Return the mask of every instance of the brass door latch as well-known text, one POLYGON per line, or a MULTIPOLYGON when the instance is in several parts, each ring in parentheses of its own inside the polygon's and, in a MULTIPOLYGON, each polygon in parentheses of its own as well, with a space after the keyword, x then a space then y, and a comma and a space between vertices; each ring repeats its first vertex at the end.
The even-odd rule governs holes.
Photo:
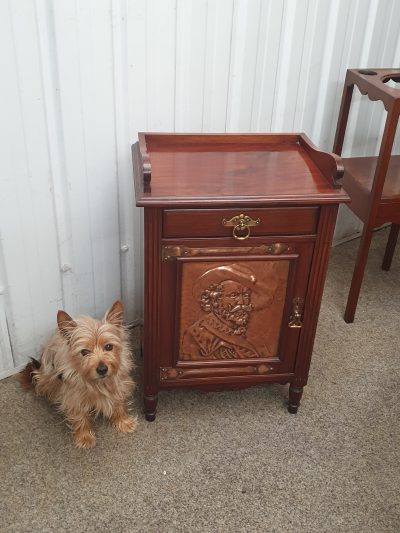
POLYGON ((303 310, 304 302, 303 298, 297 297, 295 299, 294 297, 292 304, 293 304, 292 313, 288 326, 291 328, 301 328, 303 325, 303 310))
POLYGON ((235 216, 229 220, 223 219, 222 222, 223 225, 229 227, 233 227, 233 237, 238 240, 243 240, 247 239, 250 235, 250 226, 258 226, 261 222, 259 218, 255 220, 247 215, 241 214, 235 216))

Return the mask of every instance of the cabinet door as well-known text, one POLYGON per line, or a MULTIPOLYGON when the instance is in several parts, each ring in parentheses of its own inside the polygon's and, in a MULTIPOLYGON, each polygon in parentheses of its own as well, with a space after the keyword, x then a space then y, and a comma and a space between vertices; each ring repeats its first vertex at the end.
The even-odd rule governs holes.
POLYGON ((205 239, 177 244, 164 244, 162 267, 162 297, 160 303, 160 384, 166 386, 179 383, 239 381, 247 379, 265 381, 269 375, 293 373, 298 342, 302 324, 302 310, 307 287, 313 244, 311 240, 294 240, 290 242, 252 242, 249 246, 227 247, 209 245, 214 243, 205 239))

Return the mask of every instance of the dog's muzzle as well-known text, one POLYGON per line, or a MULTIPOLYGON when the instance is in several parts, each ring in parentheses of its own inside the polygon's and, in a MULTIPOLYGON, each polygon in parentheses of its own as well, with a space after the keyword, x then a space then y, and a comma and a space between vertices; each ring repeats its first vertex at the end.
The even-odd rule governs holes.
POLYGON ((108 370, 108 366, 104 364, 100 364, 96 369, 96 371, 99 375, 99 376, 103 377, 107 374, 108 370))

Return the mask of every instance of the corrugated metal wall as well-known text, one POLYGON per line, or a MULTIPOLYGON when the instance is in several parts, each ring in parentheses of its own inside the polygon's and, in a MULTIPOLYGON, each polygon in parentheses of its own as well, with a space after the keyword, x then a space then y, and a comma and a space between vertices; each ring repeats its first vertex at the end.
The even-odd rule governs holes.
MULTIPOLYGON (((0 376, 25 362, 28 356, 36 354, 54 326, 57 309, 101 316, 114 299, 123 296, 129 321, 141 317, 142 302, 142 228, 141 213, 135 209, 131 175, 130 144, 136 140, 137 130, 209 132, 258 132, 305 131, 320 148, 331 149, 346 67, 399 66, 400 3, 394 0, 16 0, 0 0, 1 111, 0 268, 0 376)), ((359 97, 351 117, 346 153, 375 153, 384 117, 379 103, 366 105, 359 97)), ((358 230, 353 218, 342 212, 337 232, 337 239, 358 230)))

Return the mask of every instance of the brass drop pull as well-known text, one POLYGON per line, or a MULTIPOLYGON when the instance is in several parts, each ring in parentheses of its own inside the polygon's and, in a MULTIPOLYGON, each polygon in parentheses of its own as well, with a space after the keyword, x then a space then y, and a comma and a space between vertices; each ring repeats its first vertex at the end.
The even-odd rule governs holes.
POLYGON ((288 326, 291 328, 300 328, 303 326, 302 317, 304 302, 303 298, 297 297, 292 301, 293 306, 292 313, 288 326))
POLYGON ((238 240, 243 240, 247 239, 250 235, 250 226, 256 226, 260 224, 260 219, 253 220, 252 218, 247 215, 241 214, 236 216, 235 216, 229 220, 223 219, 221 223, 225 226, 233 226, 233 237, 238 240))

